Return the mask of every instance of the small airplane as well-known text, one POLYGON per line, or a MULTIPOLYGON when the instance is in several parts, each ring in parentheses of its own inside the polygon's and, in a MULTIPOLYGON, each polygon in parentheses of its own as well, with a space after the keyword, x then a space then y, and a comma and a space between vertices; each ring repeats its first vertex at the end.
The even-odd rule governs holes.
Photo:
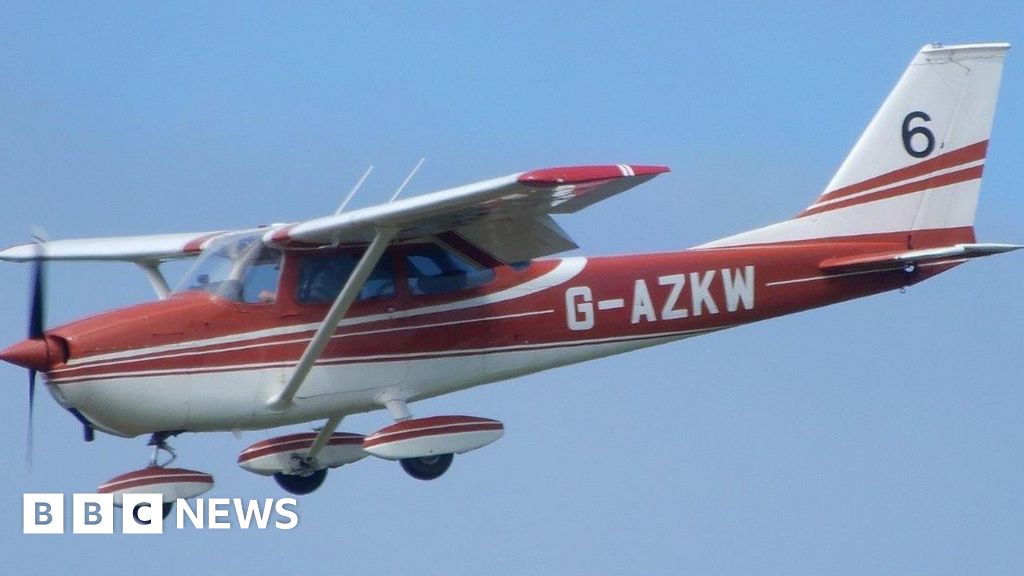
POLYGON ((167 439, 183 432, 258 430, 322 420, 314 432, 281 435, 249 446, 237 458, 243 469, 274 478, 288 493, 308 494, 322 485, 328 470, 371 456, 397 461, 413 477, 427 481, 443 475, 457 455, 482 447, 502 436, 503 423, 487 418, 452 415, 413 417, 408 406, 415 401, 544 370, 675 341, 774 317, 913 285, 972 259, 1014 250, 1021 246, 976 242, 973 224, 1007 43, 922 47, 821 195, 794 218, 675 252, 619 256, 544 258, 577 247, 551 215, 574 213, 669 171, 667 167, 629 164, 563 167, 529 171, 306 221, 242 230, 31 242, 1 251, 0 260, 34 263, 29 338, 0 352, 0 359, 29 369, 30 430, 36 375, 42 371, 52 397, 82 423, 87 441, 98 431, 127 438, 149 433, 152 450, 146 467, 114 478, 99 488, 119 501, 126 492, 162 493, 167 514, 175 499, 196 497, 213 486, 212 475, 169 465, 176 456, 167 439), (134 263, 145 273, 159 299, 45 328, 45 261, 112 261, 134 263), (395 422, 367 436, 336 431, 346 415, 385 409, 395 422), (192 258, 196 263, 173 290, 160 270, 161 263, 192 258))

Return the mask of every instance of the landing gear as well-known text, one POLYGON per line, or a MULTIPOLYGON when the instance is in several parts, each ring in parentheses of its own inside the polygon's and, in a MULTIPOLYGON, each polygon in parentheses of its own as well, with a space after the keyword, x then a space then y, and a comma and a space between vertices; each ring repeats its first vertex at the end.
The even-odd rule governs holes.
MULTIPOLYGON (((307 495, 320 487, 326 478, 329 467, 337 467, 347 463, 356 461, 365 456, 361 451, 362 436, 334 432, 344 416, 334 416, 316 433, 297 434, 285 437, 288 451, 279 452, 267 451, 258 443, 243 452, 239 459, 240 464, 245 468, 258 473, 268 465, 274 471, 272 475, 279 486, 287 492, 294 495, 307 495), (262 454, 258 457, 248 457, 247 452, 262 454), (325 450, 333 442, 335 446, 325 450)), ((264 441, 272 446, 281 442, 281 437, 264 441)))
POLYGON ((384 405, 396 422, 364 438, 363 450, 382 459, 399 461, 406 473, 419 480, 432 480, 440 477, 450 468, 455 454, 460 454, 480 448, 495 441, 503 435, 504 426, 500 421, 470 416, 439 416, 420 418, 413 418, 404 399, 396 397, 388 397, 377 400, 384 405))
POLYGON ((154 433, 147 444, 153 448, 147 467, 114 477, 99 487, 97 491, 102 494, 113 494, 115 506, 121 506, 123 496, 136 492, 150 492, 162 495, 162 515, 165 520, 171 513, 177 500, 194 498, 210 490, 215 482, 211 475, 195 470, 168 467, 176 458, 175 452, 167 443, 167 439, 182 432, 181 430, 154 433), (166 460, 161 461, 161 451, 167 454, 166 460))
MULTIPOLYGON (((177 432, 158 432, 151 435, 147 443, 148 446, 152 446, 153 450, 147 468, 165 468, 176 459, 176 453, 172 447, 166 442, 168 438, 177 434, 177 432), (161 451, 166 452, 168 456, 167 460, 161 464, 159 461, 159 455, 161 451)), ((162 518, 165 519, 173 512, 174 502, 163 502, 162 513, 162 518)))
MULTIPOLYGON (((437 479, 446 472, 453 462, 454 454, 450 453, 443 454, 432 454, 420 457, 414 457, 398 458, 401 466, 407 474, 416 479, 425 481, 437 479)), ((404 399, 391 398, 383 402, 395 420, 396 424, 381 430, 377 434, 401 427, 415 421, 404 399)))
POLYGON ((406 458, 399 460, 404 471, 414 478, 425 481, 436 479, 445 473, 453 462, 454 454, 442 454, 430 456, 414 458, 406 458))
POLYGON ((287 474, 279 472, 272 474, 275 480, 279 486, 290 494, 299 495, 306 495, 316 490, 324 481, 327 475, 328 470, 325 468, 313 472, 305 476, 294 474, 287 474))
POLYGON ((165 468, 176 459, 176 453, 171 446, 167 443, 167 439, 173 436, 179 435, 182 431, 178 431, 156 432, 151 435, 146 445, 154 447, 147 467, 154 467, 165 468), (161 451, 168 453, 168 459, 164 462, 159 462, 159 455, 161 451))

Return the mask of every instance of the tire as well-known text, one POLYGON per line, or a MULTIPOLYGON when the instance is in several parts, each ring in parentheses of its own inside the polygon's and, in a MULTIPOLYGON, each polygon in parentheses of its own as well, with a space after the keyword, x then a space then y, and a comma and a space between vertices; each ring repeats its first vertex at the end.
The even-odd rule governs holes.
POLYGON ((163 519, 166 519, 171 513, 174 507, 174 502, 163 502, 162 515, 163 519))
POLYGON ((405 472, 414 478, 421 480, 432 480, 438 478, 446 472, 452 463, 454 456, 453 454, 442 454, 439 455, 417 458, 400 459, 400 463, 405 472))
POLYGON ((276 473, 273 476, 278 485, 288 493, 296 495, 305 495, 313 492, 324 482, 328 470, 325 468, 317 471, 307 476, 276 473))

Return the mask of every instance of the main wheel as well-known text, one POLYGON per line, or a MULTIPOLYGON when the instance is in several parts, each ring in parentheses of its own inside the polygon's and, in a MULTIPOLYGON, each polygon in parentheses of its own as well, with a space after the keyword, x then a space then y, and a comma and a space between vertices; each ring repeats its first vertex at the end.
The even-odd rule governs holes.
POLYGON ((401 459, 400 463, 403 469, 412 477, 421 480, 432 480, 438 478, 446 472, 452 463, 454 456, 453 454, 442 454, 438 455, 416 458, 401 459))
POLYGON ((168 517, 172 511, 174 506, 174 502, 163 502, 162 514, 164 519, 168 517))
POLYGON ((327 468, 318 470, 307 476, 278 473, 273 474, 275 480, 281 488, 290 493, 296 495, 305 495, 314 491, 322 484, 326 477, 328 469, 327 468))

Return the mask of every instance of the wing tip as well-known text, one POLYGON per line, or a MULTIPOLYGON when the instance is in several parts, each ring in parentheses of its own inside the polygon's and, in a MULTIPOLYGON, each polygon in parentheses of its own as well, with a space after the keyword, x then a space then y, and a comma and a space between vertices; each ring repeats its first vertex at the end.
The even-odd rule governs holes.
POLYGON ((33 245, 25 244, 21 244, 8 247, 0 250, 0 261, 17 262, 24 262, 33 260, 32 255, 28 253, 28 248, 33 245))
POLYGON ((618 164, 613 165, 574 166, 558 167, 530 171, 519 176, 518 183, 538 187, 551 187, 568 184, 577 184, 628 177, 654 176, 671 171, 667 166, 618 164))

